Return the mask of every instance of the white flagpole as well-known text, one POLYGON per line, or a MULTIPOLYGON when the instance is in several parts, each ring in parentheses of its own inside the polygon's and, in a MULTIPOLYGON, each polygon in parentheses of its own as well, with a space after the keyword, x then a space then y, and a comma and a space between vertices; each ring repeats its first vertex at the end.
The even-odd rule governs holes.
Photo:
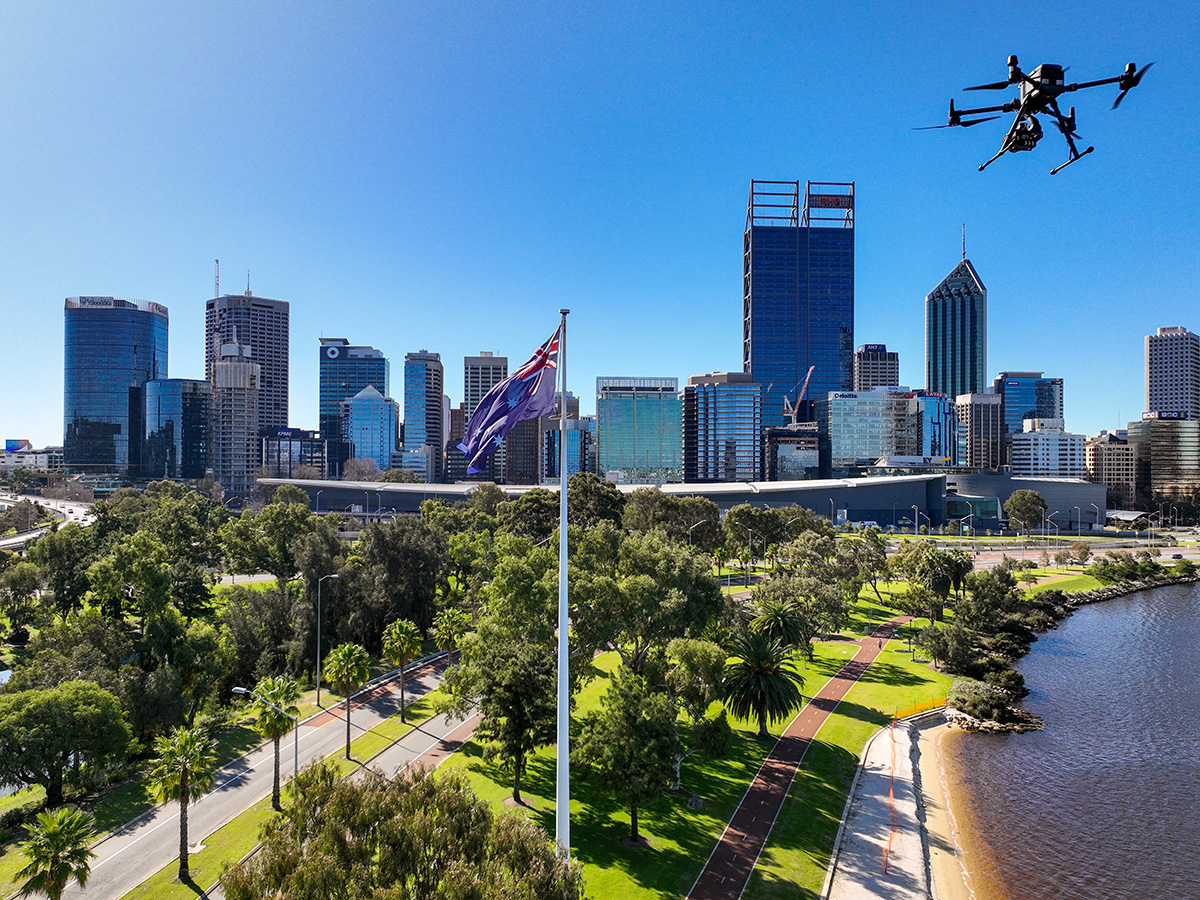
POLYGON ((566 442, 566 319, 570 309, 559 309, 561 319, 558 354, 558 365, 561 389, 559 397, 560 451, 559 457, 560 505, 558 644, 558 672, 556 778, 556 842, 560 856, 568 857, 570 853, 569 727, 568 610, 568 577, 567 562, 568 556, 566 442))

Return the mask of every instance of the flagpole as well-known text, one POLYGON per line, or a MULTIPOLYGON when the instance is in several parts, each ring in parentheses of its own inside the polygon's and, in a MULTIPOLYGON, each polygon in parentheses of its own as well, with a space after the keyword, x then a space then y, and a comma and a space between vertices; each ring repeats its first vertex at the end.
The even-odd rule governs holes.
POLYGON ((566 319, 570 309, 559 309, 561 318, 558 355, 558 365, 561 390, 559 400, 559 475, 560 479, 558 637, 558 672, 556 778, 556 842, 560 856, 569 857, 570 849, 569 729, 568 636, 568 526, 566 451, 566 319))

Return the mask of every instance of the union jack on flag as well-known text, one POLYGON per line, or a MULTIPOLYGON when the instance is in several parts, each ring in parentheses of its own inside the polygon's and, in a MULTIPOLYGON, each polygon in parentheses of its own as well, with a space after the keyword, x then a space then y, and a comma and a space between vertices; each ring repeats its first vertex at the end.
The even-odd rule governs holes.
POLYGON ((468 458, 468 475, 484 471, 487 458, 498 450, 504 438, 518 422, 552 413, 555 406, 555 386, 561 327, 515 372, 493 386, 477 405, 466 428, 463 440, 458 446, 468 458))

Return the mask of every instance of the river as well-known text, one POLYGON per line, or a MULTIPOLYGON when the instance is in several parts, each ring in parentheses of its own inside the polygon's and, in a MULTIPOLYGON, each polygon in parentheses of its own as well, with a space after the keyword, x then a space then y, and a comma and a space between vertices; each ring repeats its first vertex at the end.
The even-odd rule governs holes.
POLYGON ((960 835, 979 900, 1041 900, 1045 898, 1200 898, 1200 616, 1200 585, 1182 585, 1155 589, 1085 607, 1038 640, 1019 667, 1031 692, 1024 705, 1046 721, 1046 729, 1021 735, 997 736, 955 733, 943 741, 946 778, 952 790, 960 835))

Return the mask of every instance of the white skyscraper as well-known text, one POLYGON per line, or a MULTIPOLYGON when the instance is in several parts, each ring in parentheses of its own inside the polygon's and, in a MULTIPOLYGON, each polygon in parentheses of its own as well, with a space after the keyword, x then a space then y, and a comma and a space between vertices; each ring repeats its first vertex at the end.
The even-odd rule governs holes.
POLYGON ((1181 326, 1159 327, 1156 334, 1145 336, 1146 373, 1146 412, 1174 412, 1187 413, 1189 418, 1200 418, 1200 337, 1181 326))

